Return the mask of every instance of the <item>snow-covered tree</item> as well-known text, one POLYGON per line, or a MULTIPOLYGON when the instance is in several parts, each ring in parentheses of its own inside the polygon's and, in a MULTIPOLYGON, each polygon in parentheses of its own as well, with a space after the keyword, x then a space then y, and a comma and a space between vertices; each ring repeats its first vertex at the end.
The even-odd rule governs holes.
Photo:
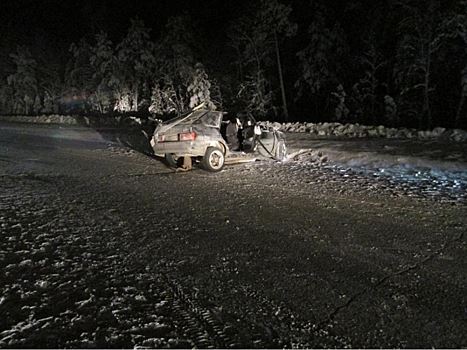
POLYGON ((163 93, 161 89, 157 83, 152 89, 151 94, 151 103, 149 107, 149 112, 152 114, 158 115, 162 115, 166 112, 164 108, 164 104, 163 93))
POLYGON ((103 32, 96 35, 96 41, 95 45, 91 47, 90 63, 93 70, 94 90, 90 97, 90 100, 93 108, 101 113, 104 113, 110 111, 113 99, 113 93, 112 88, 120 84, 119 78, 114 75, 114 66, 116 63, 112 43, 108 38, 107 34, 103 32))
POLYGON ((14 92, 12 87, 7 84, 6 79, 5 80, 5 81, 0 82, 0 113, 11 113, 13 110, 14 92))
POLYGON ((177 113, 182 113, 189 104, 188 87, 191 83, 193 79, 195 58, 192 47, 194 42, 196 42, 189 17, 185 16, 178 16, 169 18, 160 41, 156 46, 156 76, 159 81, 161 91, 167 91, 166 97, 170 96, 170 104, 167 100, 168 105, 175 104, 177 113))
POLYGON ((173 86, 169 84, 164 84, 163 88, 160 87, 159 84, 155 84, 152 90, 151 97, 151 103, 149 107, 149 112, 153 114, 161 116, 167 114, 178 113, 180 112, 179 108, 180 108, 178 97, 176 92, 173 86))
POLYGON ((397 84, 401 92, 401 101, 402 113, 418 116, 419 126, 430 128, 432 124, 432 94, 435 88, 433 73, 440 47, 448 34, 442 30, 442 8, 439 0, 429 0, 428 8, 422 5, 417 1, 407 1, 399 3, 406 16, 399 24, 400 38, 397 57, 397 64, 395 70, 397 84))
POLYGON ((399 121, 398 120, 398 111, 396 102, 393 97, 389 95, 385 95, 384 97, 384 101, 385 119, 390 125, 394 126, 398 126, 399 121))
POLYGON ((218 109, 223 110, 223 104, 224 102, 220 84, 219 83, 216 79, 211 79, 210 84, 211 82, 210 93, 210 97, 212 102, 218 109))
MULTIPOLYGON (((72 108, 75 109, 87 110, 88 96, 89 96, 96 91, 96 83, 94 75, 95 69, 91 64, 90 60, 92 55, 91 46, 85 39, 81 39, 78 43, 72 43, 70 46, 69 51, 71 55, 66 67, 64 80, 65 86, 65 96, 72 99, 79 97, 78 105, 75 105, 76 101, 73 101, 73 105, 71 106, 66 105, 66 109, 72 108)), ((44 98, 44 109, 49 110, 53 108, 53 101, 47 94, 44 98)))
POLYGON ((240 86, 237 97, 244 102, 244 107, 245 111, 251 113, 251 114, 261 118, 265 117, 271 109, 272 101, 272 93, 267 85, 268 83, 265 78, 262 71, 258 71, 255 75, 247 76, 244 81, 240 86))
POLYGON ((196 42, 191 25, 191 21, 189 17, 185 16, 178 16, 169 18, 164 31, 160 45, 157 47, 159 63, 158 64, 159 71, 165 77, 171 77, 176 85, 181 85, 188 86, 191 76, 195 60, 192 45, 196 42))
POLYGON ((462 70, 460 76, 460 82, 461 88, 459 100, 456 111, 455 121, 454 125, 458 128, 460 124, 462 119, 467 119, 466 114, 462 115, 467 95, 467 63, 466 65, 462 70))
POLYGON ((354 108, 358 117, 368 120, 375 124, 377 123, 378 115, 381 111, 379 107, 380 103, 378 102, 377 89, 380 84, 379 77, 382 69, 387 65, 387 61, 379 51, 376 45, 377 41, 372 30, 365 41, 366 50, 358 57, 357 61, 362 70, 363 75, 356 84, 355 83, 352 89, 352 99, 354 102, 354 108))
POLYGON ((349 110, 346 103, 346 99, 347 95, 344 88, 342 84, 339 84, 336 89, 336 91, 332 92, 331 95, 333 98, 335 103, 334 114, 334 119, 339 122, 346 121, 349 114, 349 110))
POLYGON ((150 39, 150 31, 140 19, 133 19, 127 34, 117 46, 118 68, 118 73, 119 83, 117 89, 116 104, 114 109, 120 111, 137 111, 140 103, 140 94, 149 93, 148 89, 149 83, 155 70, 154 45, 150 39))
POLYGON ((328 19, 323 8, 314 3, 314 14, 308 29, 308 45, 302 50, 297 53, 300 63, 302 74, 295 84, 298 89, 299 96, 306 94, 312 95, 312 101, 316 112, 323 112, 329 104, 329 100, 332 90, 341 83, 342 67, 343 58, 346 51, 346 44, 343 31, 340 25, 337 21, 328 19))
POLYGON ((459 57, 463 62, 459 74, 460 80, 459 78, 460 83, 459 100, 457 104, 455 119, 453 124, 458 128, 463 118, 467 122, 467 113, 465 113, 464 109, 465 102, 467 98, 467 1, 464 0, 459 2, 459 3, 451 12, 446 15, 442 24, 442 27, 450 40, 445 44, 448 45, 458 44, 456 45, 461 48, 459 57))
POLYGON ((262 11, 260 12, 265 32, 267 32, 266 29, 272 30, 272 35, 271 40, 273 41, 277 67, 278 77, 280 87, 282 102, 282 107, 285 120, 289 118, 283 72, 280 54, 280 43, 287 37, 289 38, 295 35, 297 30, 297 25, 289 20, 292 9, 289 5, 285 5, 275 0, 262 0, 262 11))
POLYGON ((36 103, 37 108, 41 107, 35 112, 50 113, 57 113, 59 110, 59 103, 64 91, 64 75, 63 62, 54 49, 46 40, 39 40, 39 48, 35 46, 34 56, 37 57, 37 70, 38 92, 40 99, 40 104, 36 103))
POLYGON ((188 87, 187 90, 190 96, 189 108, 193 108, 205 102, 206 107, 212 109, 216 109, 216 107, 212 101, 210 95, 211 83, 205 70, 203 65, 201 63, 197 63, 194 70, 193 75, 192 81, 188 87))
MULTIPOLYGON (((252 96, 272 96, 272 91, 265 91, 265 89, 271 87, 273 79, 266 77, 266 73, 267 69, 275 64, 277 68, 277 76, 281 93, 282 103, 282 110, 284 118, 288 119, 288 113, 285 88, 280 53, 280 46, 286 37, 290 37, 296 34, 297 25, 290 21, 290 16, 292 9, 289 5, 285 5, 276 0, 271 1, 261 0, 256 8, 254 8, 247 14, 236 20, 231 28, 229 35, 231 39, 231 44, 235 49, 238 54, 238 59, 237 63, 241 75, 240 79, 243 80, 243 89, 248 86, 248 91, 257 84, 256 91, 252 96)), ((261 99, 256 99, 262 106, 258 106, 258 110, 274 108, 271 106, 265 106, 264 102, 272 103, 272 98, 267 100, 261 99)), ((249 99, 247 104, 251 104, 254 99, 249 99)), ((243 94, 237 94, 239 97, 243 94)))
POLYGON ((34 103, 38 94, 37 67, 37 63, 27 48, 23 47, 18 47, 16 52, 10 55, 16 68, 15 72, 7 77, 7 81, 13 92, 14 101, 13 104, 13 113, 24 113, 28 114, 33 112, 34 103))
POLYGON ((91 66, 90 59, 92 54, 90 45, 84 38, 77 43, 72 43, 69 50, 72 56, 68 63, 68 66, 65 75, 65 82, 70 89, 76 90, 82 92, 89 92, 93 87, 93 67, 91 66))
POLYGON ((264 48, 267 36, 262 32, 255 30, 255 25, 254 18, 245 16, 235 22, 230 34, 232 45, 236 50, 238 54, 237 64, 241 73, 239 88, 236 94, 236 98, 244 108, 250 112, 257 113, 262 116, 268 113, 272 108, 272 93, 269 82, 265 77, 264 71, 266 63, 268 57, 267 52, 264 48))
POLYGON ((43 110, 42 108, 43 113, 50 113, 54 112, 54 113, 58 111, 58 108, 56 98, 49 93, 47 92, 45 92, 43 99, 43 110))

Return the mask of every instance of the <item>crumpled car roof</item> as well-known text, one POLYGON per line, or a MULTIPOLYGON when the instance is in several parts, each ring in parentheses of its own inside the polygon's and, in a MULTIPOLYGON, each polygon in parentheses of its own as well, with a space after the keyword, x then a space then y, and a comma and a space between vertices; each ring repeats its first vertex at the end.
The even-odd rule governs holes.
POLYGON ((191 111, 180 116, 173 118, 162 123, 162 124, 158 131, 160 132, 164 132, 168 130, 176 125, 184 123, 187 124, 192 123, 205 115, 207 113, 212 111, 204 109, 198 109, 200 110, 191 111))

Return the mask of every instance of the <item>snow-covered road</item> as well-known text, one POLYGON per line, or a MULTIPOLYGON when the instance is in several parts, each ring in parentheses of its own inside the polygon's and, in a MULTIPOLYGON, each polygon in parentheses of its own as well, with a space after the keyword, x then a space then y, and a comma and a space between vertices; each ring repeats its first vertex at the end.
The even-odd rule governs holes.
MULTIPOLYGON (((215 175, 196 168, 192 172, 175 173, 159 160, 147 155, 139 132, 120 133, 73 127, 0 124, 0 348, 129 348, 133 347, 190 348, 376 347, 391 348, 466 347, 467 276, 466 243, 467 220, 465 202, 445 195, 427 196, 415 188, 408 188, 354 171, 341 170, 304 154, 285 163, 265 161, 227 167, 215 175)), ((319 141, 323 149, 354 153, 348 143, 319 141)), ((292 147, 320 148, 317 142, 290 139, 292 147)))

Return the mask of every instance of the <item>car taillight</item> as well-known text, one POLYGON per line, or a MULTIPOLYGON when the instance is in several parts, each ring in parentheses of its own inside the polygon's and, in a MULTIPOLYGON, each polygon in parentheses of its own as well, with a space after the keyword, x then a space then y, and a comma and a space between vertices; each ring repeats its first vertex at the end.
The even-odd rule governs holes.
POLYGON ((164 142, 165 140, 165 135, 158 135, 157 140, 157 142, 164 142))
POLYGON ((178 134, 179 138, 179 141, 192 141, 196 139, 197 134, 194 132, 187 132, 185 133, 180 133, 178 134))

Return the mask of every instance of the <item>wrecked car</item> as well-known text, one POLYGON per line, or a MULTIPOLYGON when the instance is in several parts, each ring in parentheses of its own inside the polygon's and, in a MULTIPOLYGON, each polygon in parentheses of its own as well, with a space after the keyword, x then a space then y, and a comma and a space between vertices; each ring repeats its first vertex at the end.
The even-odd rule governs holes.
POLYGON ((195 162, 199 162, 204 169, 214 172, 220 171, 226 163, 230 164, 256 160, 259 157, 266 157, 281 160, 285 158, 287 151, 284 134, 277 130, 260 125, 250 116, 241 121, 237 118, 238 128, 238 144, 234 148, 231 143, 227 142, 226 129, 231 121, 223 121, 224 112, 210 110, 200 106, 185 114, 159 124, 156 128, 150 142, 155 155, 165 158, 167 163, 176 168, 183 157, 191 157, 195 162))

